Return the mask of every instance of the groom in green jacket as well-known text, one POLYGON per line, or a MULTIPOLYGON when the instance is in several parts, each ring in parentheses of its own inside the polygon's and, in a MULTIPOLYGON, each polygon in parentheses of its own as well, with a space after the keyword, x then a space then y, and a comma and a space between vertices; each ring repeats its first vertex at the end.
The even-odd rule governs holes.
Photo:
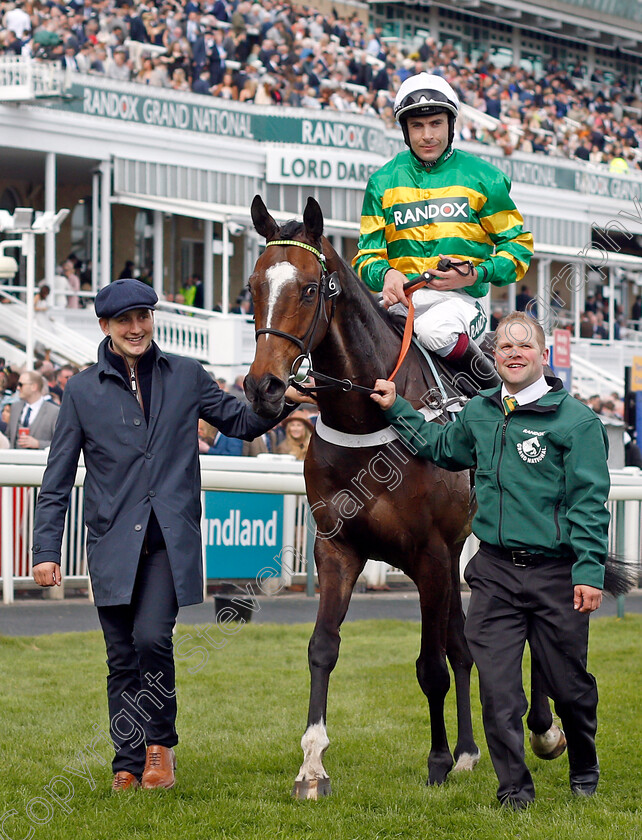
POLYGON ((526 640, 544 679, 544 686, 563 724, 568 745, 571 791, 578 796, 594 795, 600 775, 595 745, 597 689, 594 677, 586 671, 589 615, 601 605, 609 521, 606 505, 610 484, 607 463, 608 440, 602 423, 590 408, 571 397, 558 379, 543 375, 548 356, 542 327, 522 312, 513 312, 501 321, 496 332, 495 363, 503 385, 483 392, 468 402, 454 422, 442 426, 429 422, 396 393, 394 383, 378 379, 372 397, 412 451, 446 469, 459 470, 474 467, 478 509, 472 524, 481 546, 468 565, 464 576, 472 592, 464 631, 479 672, 485 735, 499 783, 497 795, 502 805, 518 810, 527 806, 535 797, 532 778, 524 760, 523 716, 528 708, 522 685, 522 658, 526 640))

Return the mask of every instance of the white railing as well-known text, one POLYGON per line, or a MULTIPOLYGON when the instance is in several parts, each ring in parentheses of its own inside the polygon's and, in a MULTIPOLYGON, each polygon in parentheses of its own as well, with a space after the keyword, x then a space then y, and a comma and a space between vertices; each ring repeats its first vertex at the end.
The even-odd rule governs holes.
POLYGON ((166 351, 195 358, 210 365, 248 365, 253 361, 255 345, 253 320, 245 316, 219 313, 160 301, 156 306, 155 325, 155 338, 160 347, 166 351))
POLYGON ((576 353, 571 354, 573 382, 573 392, 577 391, 582 398, 587 398, 594 394, 601 394, 617 391, 620 396, 624 394, 625 385, 623 376, 616 376, 608 371, 576 353))
POLYGON ((574 356, 579 357, 603 369, 612 376, 622 376, 625 367, 630 365, 633 357, 641 354, 642 348, 636 340, 624 340, 614 341, 571 338, 571 351, 574 356))
MULTIPOLYGON (((31 558, 33 519, 37 495, 46 464, 47 453, 42 451, 1 450, 0 457, 0 562, 4 603, 13 602, 15 587, 33 587, 31 558)), ((200 456, 202 490, 277 493, 284 494, 282 559, 288 578, 292 576, 290 571, 297 562, 300 567, 299 552, 305 554, 306 540, 301 535, 300 523, 304 523, 304 514, 296 518, 297 496, 303 497, 305 489, 301 462, 271 456, 252 458, 217 456, 200 456)), ((83 519, 84 490, 82 486, 85 473, 81 458, 70 500, 63 538, 61 567, 64 580, 71 585, 88 586, 86 550, 86 535, 83 519)))
MULTIPOLYGON (((95 358, 96 350, 96 345, 58 321, 49 320, 45 327, 35 317, 33 323, 33 333, 36 343, 51 351, 53 360, 58 363, 69 363, 80 364, 95 358)), ((0 289, 0 332, 22 343, 25 337, 27 329, 27 308, 26 304, 14 296, 0 289)))
POLYGON ((70 85, 70 79, 69 72, 63 70, 57 62, 41 62, 27 57, 11 55, 0 56, 0 102, 14 101, 29 101, 37 98, 61 95, 70 85))
MULTIPOLYGON (((202 490, 277 493, 284 493, 282 555, 284 584, 289 585, 295 579, 307 579, 309 556, 313 540, 314 527, 307 503, 301 462, 280 459, 269 456, 254 458, 215 456, 200 456, 202 490)), ((15 587, 32 587, 31 553, 34 509, 46 462, 46 452, 0 451, 0 554, 4 603, 12 603, 15 587)), ((642 550, 642 473, 633 467, 610 472, 612 484, 609 500, 611 514, 610 549, 638 568, 642 550)), ((89 586, 85 547, 86 537, 83 521, 83 493, 84 467, 80 463, 66 519, 62 550, 62 570, 64 579, 71 585, 89 586)), ((404 573, 385 564, 369 561, 364 574, 370 583, 381 583, 404 573)), ((474 550, 473 539, 466 545, 462 562, 462 570, 474 550)))
MULTIPOLYGON (((255 345, 253 320, 246 316, 220 313, 161 301, 156 305, 155 324, 155 338, 162 350, 196 359, 208 365, 233 366, 249 365, 253 360, 255 345)), ((92 299, 86 309, 68 309, 63 306, 52 306, 48 311, 49 319, 46 326, 38 316, 34 320, 33 332, 37 344, 51 351, 53 362, 82 364, 95 360, 97 346, 101 336, 97 328, 92 299)), ((0 286, 0 333, 23 345, 26 332, 27 306, 18 296, 24 294, 24 287, 0 286)), ((24 364, 25 352, 0 339, 0 355, 15 365, 24 364)), ((80 292, 78 296, 88 299, 94 295, 80 292)))

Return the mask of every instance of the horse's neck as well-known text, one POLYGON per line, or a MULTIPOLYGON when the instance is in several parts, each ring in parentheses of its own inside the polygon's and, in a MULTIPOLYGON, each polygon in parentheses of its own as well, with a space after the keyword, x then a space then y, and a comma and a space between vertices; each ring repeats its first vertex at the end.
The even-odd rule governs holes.
MULTIPOLYGON (((368 293, 357 278, 335 254, 328 262, 330 270, 338 270, 342 289, 328 333, 313 354, 313 367, 321 373, 371 388, 377 378, 387 378, 393 369, 399 354, 400 339, 374 309, 368 293)), ((381 412, 368 395, 334 390, 319 393, 318 402, 322 419, 328 426, 348 433, 361 434, 385 427, 387 423, 381 412)))

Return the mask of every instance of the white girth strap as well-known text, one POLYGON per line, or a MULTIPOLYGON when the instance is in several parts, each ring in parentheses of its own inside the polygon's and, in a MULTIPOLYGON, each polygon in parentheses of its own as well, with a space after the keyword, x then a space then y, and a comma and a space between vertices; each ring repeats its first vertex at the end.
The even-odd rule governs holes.
MULTIPOLYGON (((383 445, 399 439, 398 433, 390 426, 372 433, 361 435, 348 434, 332 428, 323 423, 320 414, 315 422, 315 431, 321 439, 334 445, 349 448, 365 448, 383 445)), ((426 420, 430 420, 442 414, 442 409, 436 410, 425 408, 418 409, 424 416, 426 420)))

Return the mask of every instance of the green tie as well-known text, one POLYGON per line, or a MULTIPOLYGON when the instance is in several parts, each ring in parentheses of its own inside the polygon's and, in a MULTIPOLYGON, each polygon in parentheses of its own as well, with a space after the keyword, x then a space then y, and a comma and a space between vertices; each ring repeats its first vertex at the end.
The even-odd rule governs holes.
POLYGON ((506 415, 510 413, 514 410, 517 405, 517 400, 513 397, 507 396, 503 398, 504 410, 506 415))

